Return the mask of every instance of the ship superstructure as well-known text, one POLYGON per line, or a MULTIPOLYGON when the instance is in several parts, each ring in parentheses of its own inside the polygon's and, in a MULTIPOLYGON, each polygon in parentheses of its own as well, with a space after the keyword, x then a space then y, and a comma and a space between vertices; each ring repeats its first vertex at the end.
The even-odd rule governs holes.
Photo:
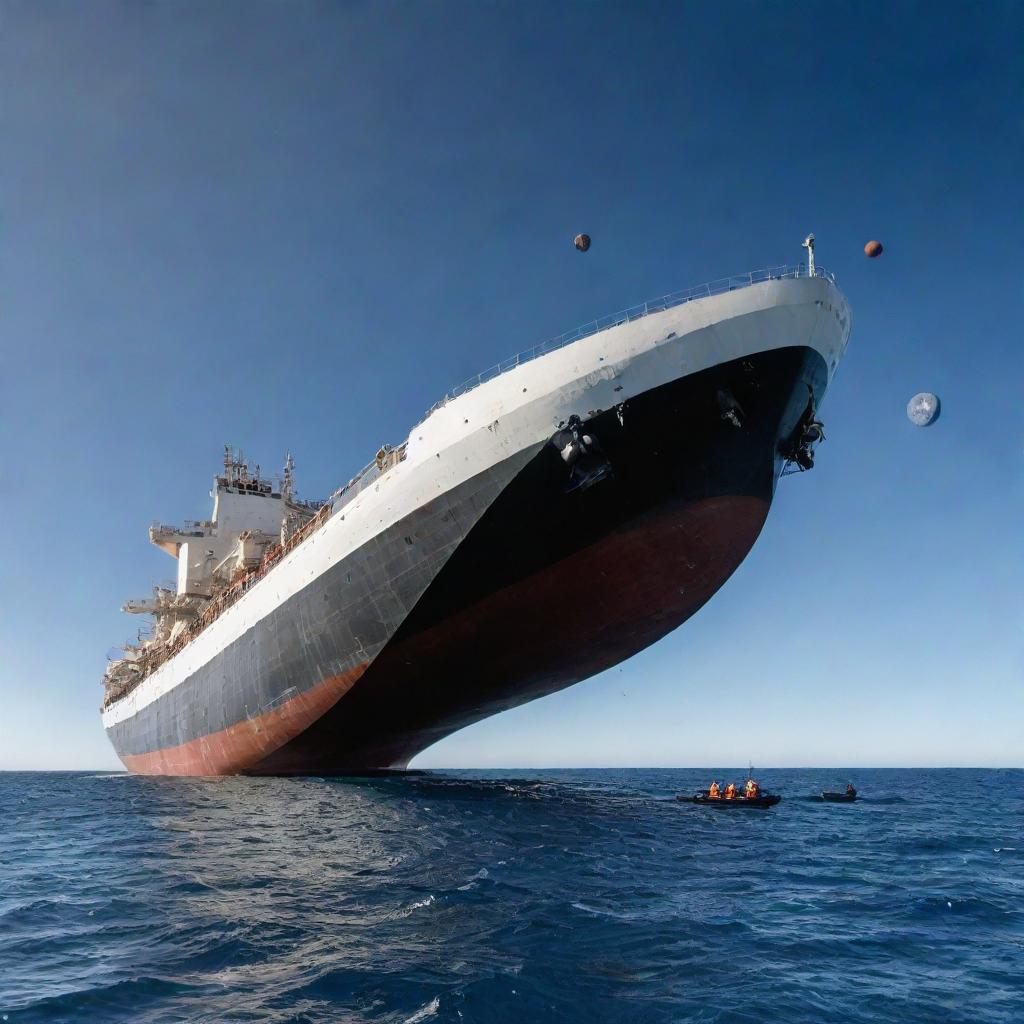
POLYGON ((124 657, 110 661, 105 677, 105 705, 117 700, 158 667, 254 583, 276 555, 299 540, 325 503, 298 500, 294 493, 294 461, 289 453, 277 487, 262 477, 258 464, 252 473, 243 453, 225 444, 223 472, 213 477, 213 511, 209 521, 187 521, 181 528, 153 522, 149 530, 149 541, 178 561, 174 585, 155 586, 151 597, 129 600, 121 607, 125 613, 152 616, 152 629, 140 633, 137 643, 123 646, 124 657))
POLYGON ((809 469, 823 432, 817 411, 851 333, 849 306, 831 277, 813 266, 813 238, 810 264, 746 274, 658 300, 584 327, 509 361, 450 393, 395 447, 383 446, 369 465, 322 504, 297 501, 290 458, 276 488, 230 449, 215 483, 213 517, 178 528, 153 526, 150 539, 178 559, 177 583, 124 608, 154 616, 153 635, 108 667, 102 719, 125 766, 137 771, 175 774, 334 773, 405 766, 418 751, 465 724, 579 681, 630 656, 675 628, 706 602, 745 557, 763 524, 779 477, 788 468, 809 469))

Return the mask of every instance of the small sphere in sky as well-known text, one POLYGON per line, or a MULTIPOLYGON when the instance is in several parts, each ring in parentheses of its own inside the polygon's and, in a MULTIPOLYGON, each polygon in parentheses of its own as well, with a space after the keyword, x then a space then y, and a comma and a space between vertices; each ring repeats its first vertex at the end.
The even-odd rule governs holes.
POLYGON ((591 242, 590 236, 584 233, 581 233, 576 236, 573 243, 578 251, 585 252, 590 248, 591 242))
POLYGON ((927 427, 938 419, 941 411, 939 397, 933 393, 923 392, 915 395, 909 402, 907 406, 907 415, 909 420, 918 427, 927 427))
POLYGON ((882 254, 883 250, 882 244, 876 240, 870 240, 864 247, 865 255, 871 258, 876 258, 882 254))

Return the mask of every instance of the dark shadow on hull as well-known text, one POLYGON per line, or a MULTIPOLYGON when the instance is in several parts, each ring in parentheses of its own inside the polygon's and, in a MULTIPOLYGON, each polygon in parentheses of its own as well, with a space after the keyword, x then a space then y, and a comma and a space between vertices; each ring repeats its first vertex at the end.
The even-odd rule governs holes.
POLYGON ((370 767, 401 767, 424 748, 470 723, 565 687, 623 661, 678 627, 710 598, 744 559, 764 524, 781 468, 780 442, 793 431, 807 404, 808 390, 823 394, 827 368, 814 350, 795 347, 754 355, 671 383, 630 400, 623 408, 582 413, 613 468, 613 476, 585 489, 568 490, 567 469, 555 447, 547 444, 500 495, 445 565, 395 635, 346 696, 303 733, 249 770, 259 774, 344 774, 370 767))

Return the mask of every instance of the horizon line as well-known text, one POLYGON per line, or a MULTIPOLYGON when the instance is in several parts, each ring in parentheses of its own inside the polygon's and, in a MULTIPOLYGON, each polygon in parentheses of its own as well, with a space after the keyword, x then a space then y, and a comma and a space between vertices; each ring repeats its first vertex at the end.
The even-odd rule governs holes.
MULTIPOLYGON (((498 766, 440 766, 399 769, 367 769, 365 773, 314 774, 302 775, 248 775, 241 773, 230 775, 148 775, 132 772, 123 768, 0 768, 0 774, 89 774, 122 775, 143 778, 151 777, 191 779, 250 778, 304 779, 309 778, 358 778, 379 775, 399 775, 451 771, 721 771, 723 766, 695 765, 668 766, 664 765, 601 765, 553 766, 502 765, 498 766)), ((1017 771, 1024 770, 1024 765, 991 765, 969 764, 931 765, 872 765, 772 765, 754 768, 759 771, 948 771, 952 770, 1017 771)))

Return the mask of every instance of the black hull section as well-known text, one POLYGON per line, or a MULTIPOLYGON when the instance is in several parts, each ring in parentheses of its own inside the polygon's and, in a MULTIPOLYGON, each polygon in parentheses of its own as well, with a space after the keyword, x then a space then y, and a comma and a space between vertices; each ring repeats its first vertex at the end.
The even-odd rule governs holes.
POLYGON ((553 445, 546 445, 512 480, 455 551, 384 649, 346 695, 305 731, 248 770, 259 773, 344 773, 368 768, 401 767, 427 746, 470 723, 570 685, 618 663, 660 639, 697 611, 740 564, 762 528, 782 465, 779 447, 795 430, 811 394, 824 394, 827 367, 814 350, 793 347, 756 355, 678 380, 630 400, 623 410, 601 411, 586 422, 613 467, 613 476, 587 488, 572 489, 566 467, 553 445))

